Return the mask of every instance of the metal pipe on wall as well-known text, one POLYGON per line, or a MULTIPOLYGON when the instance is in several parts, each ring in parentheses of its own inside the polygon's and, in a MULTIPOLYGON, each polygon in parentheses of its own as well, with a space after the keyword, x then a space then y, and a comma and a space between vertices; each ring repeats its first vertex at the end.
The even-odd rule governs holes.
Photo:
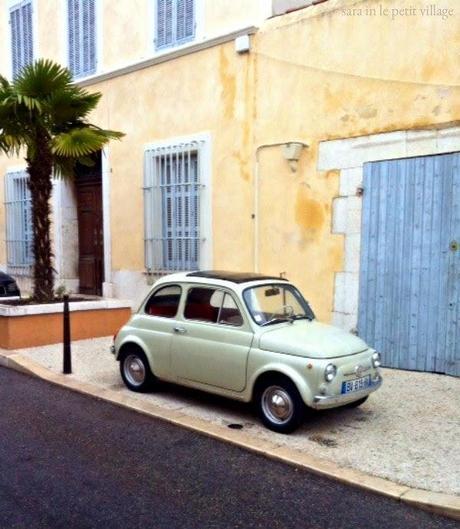
POLYGON ((254 183, 254 210, 253 214, 254 224, 254 249, 253 247, 254 272, 259 272, 259 196, 259 185, 260 175, 259 177, 260 165, 259 154, 262 149, 287 145, 291 143, 299 143, 307 147, 306 143, 295 140, 290 141, 276 142, 263 144, 258 146, 255 151, 254 183))

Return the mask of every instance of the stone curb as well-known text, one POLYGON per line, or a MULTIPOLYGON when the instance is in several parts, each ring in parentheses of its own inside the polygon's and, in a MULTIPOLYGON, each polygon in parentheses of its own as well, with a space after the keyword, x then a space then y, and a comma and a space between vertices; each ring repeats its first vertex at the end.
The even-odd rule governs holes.
POLYGON ((210 423, 202 419, 191 417, 178 411, 168 409, 125 395, 121 395, 114 391, 92 384, 76 380, 73 376, 54 373, 21 354, 0 354, 0 365, 30 375, 35 376, 49 382, 132 410, 200 433, 207 436, 235 445, 261 455, 295 466, 348 485, 386 496, 410 505, 455 519, 460 521, 460 496, 426 491, 395 483, 385 479, 370 475, 354 469, 345 468, 326 460, 315 458, 308 454, 281 446, 269 441, 257 439, 241 431, 231 429, 210 423))

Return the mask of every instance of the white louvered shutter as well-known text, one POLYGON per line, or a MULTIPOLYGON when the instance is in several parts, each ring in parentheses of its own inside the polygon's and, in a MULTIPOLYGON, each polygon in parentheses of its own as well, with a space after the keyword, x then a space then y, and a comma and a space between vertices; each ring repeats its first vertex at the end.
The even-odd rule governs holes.
POLYGON ((155 44, 157 49, 163 48, 183 43, 192 39, 195 34, 195 0, 156 0, 156 31, 155 44))
POLYGON ((199 268, 201 239, 200 238, 200 191, 204 188, 200 181, 199 166, 200 146, 198 142, 189 143, 153 149, 146 152, 145 163, 144 199, 145 211, 145 262, 148 272, 161 273, 185 270, 193 270, 199 268))
POLYGON ((11 41, 12 59, 12 70, 13 78, 15 78, 18 74, 20 67, 21 60, 20 55, 21 44, 20 43, 20 9, 13 9, 10 14, 11 35, 12 43, 11 41))
POLYGON ((20 171, 7 174, 5 180, 5 199, 6 221, 6 242, 8 270, 12 272, 20 274, 28 271, 33 262, 32 243, 33 235, 32 235, 31 198, 30 191, 27 184, 28 180, 28 174, 24 171, 20 171))
POLYGON ((195 25, 194 4, 194 0, 177 0, 177 9, 176 32, 176 41, 179 43, 191 39, 194 35, 195 25))
POLYGON ((90 75, 95 72, 97 67, 96 38, 96 0, 68 0, 68 54, 69 68, 75 77, 80 77, 90 75))
POLYGON ((156 22, 156 47, 160 48, 168 46, 173 43, 173 16, 174 0, 157 0, 156 7, 157 5, 156 22))
POLYGON ((13 78, 17 77, 23 67, 29 64, 33 61, 33 36, 32 13, 32 5, 31 0, 26 0, 13 6, 10 10, 11 41, 12 63, 12 72, 13 78))
POLYGON ((74 0, 69 0, 68 3, 68 66, 71 72, 75 75, 79 61, 77 55, 79 48, 76 42, 79 33, 78 28, 79 19, 78 12, 78 1, 74 0))

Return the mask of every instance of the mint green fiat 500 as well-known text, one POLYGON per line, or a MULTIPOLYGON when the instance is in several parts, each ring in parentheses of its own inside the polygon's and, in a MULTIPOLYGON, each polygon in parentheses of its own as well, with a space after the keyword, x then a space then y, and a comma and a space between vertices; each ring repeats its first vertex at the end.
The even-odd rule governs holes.
POLYGON ((317 321, 308 303, 296 287, 285 279, 254 274, 213 271, 202 271, 165 276, 156 283, 138 311, 116 335, 112 349, 120 365, 121 377, 128 388, 139 393, 150 390, 157 380, 164 380, 246 402, 254 402, 263 423, 275 432, 288 433, 300 425, 308 408, 320 409, 361 405, 381 384, 380 355, 357 336, 317 321))

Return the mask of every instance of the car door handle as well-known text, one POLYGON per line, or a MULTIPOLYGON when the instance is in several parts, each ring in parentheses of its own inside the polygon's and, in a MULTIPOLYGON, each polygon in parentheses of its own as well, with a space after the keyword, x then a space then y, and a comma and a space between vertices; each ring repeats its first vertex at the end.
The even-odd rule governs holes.
POLYGON ((187 332, 185 328, 181 327, 174 327, 174 329, 173 329, 175 333, 180 334, 185 334, 187 332))

